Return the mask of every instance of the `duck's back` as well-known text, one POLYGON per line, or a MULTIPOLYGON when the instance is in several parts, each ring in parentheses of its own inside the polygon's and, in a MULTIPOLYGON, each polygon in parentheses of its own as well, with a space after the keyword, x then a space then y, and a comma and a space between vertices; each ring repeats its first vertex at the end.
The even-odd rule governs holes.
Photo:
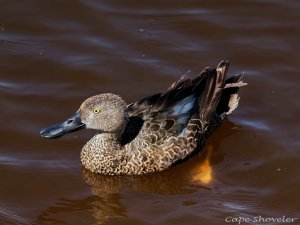
MULTIPOLYGON (((206 68, 199 76, 192 80, 184 77, 169 87, 165 93, 161 93, 148 97, 128 106, 128 112, 135 125, 139 124, 139 131, 133 140, 128 137, 124 143, 128 153, 128 165, 135 174, 139 174, 163 170, 181 161, 186 159, 202 147, 207 136, 220 124, 227 114, 231 113, 237 106, 239 98, 237 94, 239 87, 245 85, 241 81, 241 75, 234 76, 225 81, 229 63, 224 61, 215 69, 206 68)), ((126 135, 134 130, 129 128, 125 133, 124 137, 132 136, 134 134, 126 135)))

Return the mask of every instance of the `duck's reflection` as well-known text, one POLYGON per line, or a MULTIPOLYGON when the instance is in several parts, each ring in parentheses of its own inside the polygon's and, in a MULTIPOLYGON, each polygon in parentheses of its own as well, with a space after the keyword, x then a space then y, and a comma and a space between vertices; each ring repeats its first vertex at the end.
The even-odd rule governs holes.
POLYGON ((218 151, 219 146, 223 139, 236 133, 237 130, 233 123, 226 121, 208 141, 202 153, 196 156, 190 160, 169 170, 153 174, 138 176, 114 176, 102 175, 93 173, 86 169, 82 168, 82 175, 83 179, 89 186, 92 194, 83 199, 75 200, 60 199, 55 205, 50 207, 38 217, 37 224, 91 224, 93 225, 104 224, 112 219, 123 218, 127 218, 127 209, 125 201, 122 200, 123 194, 127 191, 136 191, 146 193, 158 193, 162 195, 179 195, 190 194, 204 188, 209 190, 214 185, 213 169, 215 164, 218 164, 223 161, 224 153, 218 151))
POLYGON ((193 173, 192 177, 192 181, 196 183, 204 184, 208 184, 211 182, 213 178, 211 162, 211 157, 213 150, 213 146, 211 145, 209 145, 205 153, 205 160, 197 166, 196 166, 192 172, 193 173))
POLYGON ((100 197, 96 196, 90 196, 83 199, 75 200, 64 199, 60 199, 55 205, 50 207, 44 212, 39 215, 37 219, 33 224, 41 225, 52 225, 89 224, 94 225, 103 224, 113 218, 123 218, 127 216, 126 207, 121 203, 120 199, 120 194, 112 194, 100 197))

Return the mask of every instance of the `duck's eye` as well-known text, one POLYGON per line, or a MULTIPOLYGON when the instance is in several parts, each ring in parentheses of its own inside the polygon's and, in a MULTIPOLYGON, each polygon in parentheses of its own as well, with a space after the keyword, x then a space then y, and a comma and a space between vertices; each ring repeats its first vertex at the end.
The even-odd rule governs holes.
POLYGON ((98 114, 100 111, 100 109, 93 109, 93 113, 98 114))

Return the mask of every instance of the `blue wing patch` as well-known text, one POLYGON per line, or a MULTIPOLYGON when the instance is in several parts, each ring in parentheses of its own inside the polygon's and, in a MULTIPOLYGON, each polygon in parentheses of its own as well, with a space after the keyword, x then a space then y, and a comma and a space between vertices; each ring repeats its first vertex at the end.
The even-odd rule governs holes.
POLYGON ((171 115, 174 116, 179 116, 179 115, 188 113, 194 108, 197 98, 193 95, 191 95, 187 97, 176 103, 171 109, 171 115))

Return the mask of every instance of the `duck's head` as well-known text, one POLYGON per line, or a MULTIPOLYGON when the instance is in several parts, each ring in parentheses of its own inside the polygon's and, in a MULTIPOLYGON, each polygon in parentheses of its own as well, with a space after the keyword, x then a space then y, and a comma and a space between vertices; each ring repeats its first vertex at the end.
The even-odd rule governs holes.
POLYGON ((62 136, 65 134, 85 128, 88 128, 97 130, 101 133, 112 133, 119 134, 123 133, 125 127, 128 120, 128 115, 126 109, 126 104, 122 98, 116 95, 110 93, 106 93, 93 96, 85 100, 75 114, 63 122, 58 124, 53 125, 42 130, 41 129, 40 136, 47 138, 57 138, 62 136))

